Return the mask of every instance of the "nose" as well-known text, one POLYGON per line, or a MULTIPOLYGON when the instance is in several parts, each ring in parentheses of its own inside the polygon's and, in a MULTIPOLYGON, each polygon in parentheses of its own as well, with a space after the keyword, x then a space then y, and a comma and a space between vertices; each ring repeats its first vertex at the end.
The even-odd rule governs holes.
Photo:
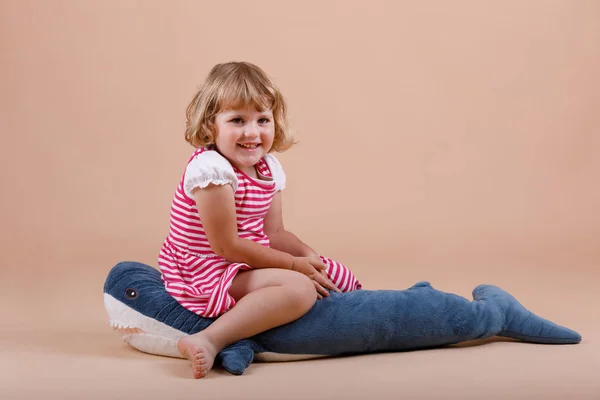
POLYGON ((253 122, 249 122, 246 126, 246 128, 244 134, 245 136, 250 138, 257 137, 259 134, 259 125, 253 122))

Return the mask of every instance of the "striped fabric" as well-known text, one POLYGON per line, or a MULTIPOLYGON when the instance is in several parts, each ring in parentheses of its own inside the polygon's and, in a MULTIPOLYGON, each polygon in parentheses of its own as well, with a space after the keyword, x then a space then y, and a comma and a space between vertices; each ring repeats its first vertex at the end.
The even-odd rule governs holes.
MULTIPOLYGON (((169 233, 164 242, 160 251, 158 260, 166 290, 172 296, 184 307, 201 316, 212 318, 217 317, 235 305, 235 300, 228 293, 231 284, 238 271, 251 269, 250 265, 243 263, 232 263, 213 252, 202 226, 195 203, 184 191, 184 177, 182 177, 175 192, 171 207, 169 233)), ((234 168, 238 181, 238 187, 235 193, 235 199, 238 232, 241 237, 269 247, 269 240, 263 230, 265 217, 275 193, 275 185, 268 165, 264 158, 257 164, 257 170, 265 179, 254 179, 238 169, 234 168)), ((341 264, 321 256, 321 260, 328 266, 327 271, 332 280, 342 291, 356 290, 362 287, 351 271, 341 264)), ((197 155, 211 149, 206 147, 195 150, 188 163, 197 155)))

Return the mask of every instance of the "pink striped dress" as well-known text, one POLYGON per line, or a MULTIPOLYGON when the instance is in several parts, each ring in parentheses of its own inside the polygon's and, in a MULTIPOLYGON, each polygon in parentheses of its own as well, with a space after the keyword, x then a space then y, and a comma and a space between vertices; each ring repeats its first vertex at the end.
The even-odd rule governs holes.
MULTIPOLYGON (((260 179, 254 179, 232 165, 222 156, 210 147, 196 149, 188 163, 187 168, 176 189, 171 206, 169 233, 161 248, 158 260, 161 271, 162 280, 168 293, 187 309, 201 316, 212 318, 217 317, 235 305, 235 300, 228 292, 234 278, 239 271, 253 269, 248 264, 230 262, 213 252, 208 241, 191 194, 192 189, 196 187, 205 187, 209 184, 231 184, 235 191, 235 202, 239 237, 248 239, 265 246, 269 246, 269 239, 263 231, 265 217, 276 192, 283 189, 285 182, 285 175, 278 161, 271 153, 262 158, 256 166, 260 179)), ((343 292, 362 288, 361 284, 347 267, 331 259, 321 256, 321 260, 326 264, 329 277, 343 292)))

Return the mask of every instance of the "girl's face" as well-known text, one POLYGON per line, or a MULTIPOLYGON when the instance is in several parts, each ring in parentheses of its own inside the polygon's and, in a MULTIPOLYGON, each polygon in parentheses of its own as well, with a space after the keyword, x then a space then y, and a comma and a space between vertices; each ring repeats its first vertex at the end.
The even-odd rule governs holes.
POLYGON ((215 116, 216 135, 215 144, 220 153, 225 157, 235 166, 246 173, 253 172, 254 166, 260 159, 266 155, 273 145, 275 126, 271 109, 261 112, 257 111, 253 106, 244 108, 223 110, 215 116))

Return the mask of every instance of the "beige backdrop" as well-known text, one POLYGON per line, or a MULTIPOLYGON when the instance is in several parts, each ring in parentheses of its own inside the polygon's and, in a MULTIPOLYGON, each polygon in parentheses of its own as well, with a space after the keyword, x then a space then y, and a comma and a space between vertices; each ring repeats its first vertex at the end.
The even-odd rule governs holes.
POLYGON ((420 280, 430 280, 435 288, 467 296, 478 283, 495 283, 508 289, 541 314, 581 332, 585 341, 580 346, 552 347, 498 343, 434 356, 426 352, 252 367, 246 380, 221 374, 203 389, 228 387, 222 396, 257 392, 278 373, 283 386, 270 389, 276 398, 296 384, 293 393, 319 398, 317 386, 298 384, 329 371, 341 377, 360 373, 361 384, 333 386, 334 392, 348 397, 380 391, 468 396, 474 386, 503 396, 547 390, 546 398, 574 389, 582 396, 599 392, 591 371, 599 365, 597 340, 599 336, 597 284, 600 280, 600 184, 600 1, 301 1, 0 1, 1 104, 2 265, 3 349, 1 388, 6 395, 56 393, 139 396, 144 390, 198 394, 198 382, 189 382, 186 362, 144 355, 126 348, 106 325, 101 289, 108 270, 119 260, 137 260, 156 266, 157 252, 167 232, 170 200, 192 148, 183 141, 184 109, 214 63, 243 59, 260 65, 275 79, 289 102, 291 122, 301 143, 279 156, 289 177, 284 197, 285 221, 289 229, 322 253, 351 266, 368 289, 402 289, 420 280), (446 366, 487 364, 500 358, 503 378, 479 372, 477 387, 457 375, 448 376, 446 366), (405 364, 406 356, 423 365, 420 375, 405 364), (425 376, 439 384, 423 390, 425 376), (511 393, 518 385, 534 389, 511 393), (39 386, 25 383, 34 374, 39 386), (403 370, 404 382, 392 370, 403 370))

